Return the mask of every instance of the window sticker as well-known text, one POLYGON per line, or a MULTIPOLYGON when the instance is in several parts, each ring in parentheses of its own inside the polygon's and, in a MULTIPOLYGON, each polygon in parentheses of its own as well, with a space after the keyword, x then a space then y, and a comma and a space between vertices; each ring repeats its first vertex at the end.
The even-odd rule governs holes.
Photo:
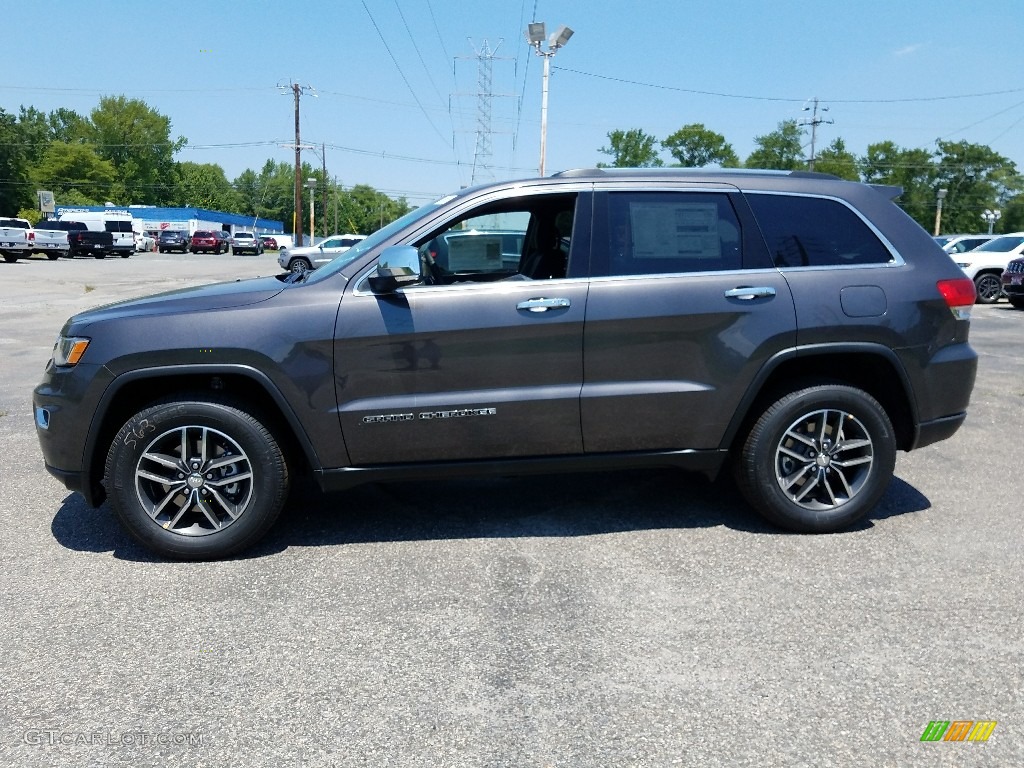
POLYGON ((643 203, 635 202, 630 204, 630 215, 633 243, 633 258, 638 259, 696 259, 721 260, 721 242, 719 232, 718 206, 714 203, 643 203))

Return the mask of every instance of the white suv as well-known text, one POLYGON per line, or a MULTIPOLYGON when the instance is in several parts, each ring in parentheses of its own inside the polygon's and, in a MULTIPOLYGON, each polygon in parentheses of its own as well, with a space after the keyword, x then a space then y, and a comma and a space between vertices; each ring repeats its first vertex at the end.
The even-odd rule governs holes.
POLYGON ((284 269, 294 273, 301 274, 326 264, 339 254, 343 253, 356 244, 367 237, 363 235, 352 234, 332 235, 318 244, 313 246, 279 249, 278 263, 284 269))
POLYGON ((970 251, 952 255, 956 263, 975 284, 976 290, 976 299, 978 303, 987 304, 995 303, 1002 295, 1001 275, 1006 268, 1009 261, 1024 253, 1024 232, 1016 232, 999 236, 970 251))

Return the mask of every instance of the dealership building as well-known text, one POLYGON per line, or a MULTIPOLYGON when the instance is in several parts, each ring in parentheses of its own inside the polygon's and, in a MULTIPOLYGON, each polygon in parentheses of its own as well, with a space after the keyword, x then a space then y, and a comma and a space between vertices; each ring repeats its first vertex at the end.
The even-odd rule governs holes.
POLYGON ((90 211, 123 212, 132 216, 134 231, 156 237, 164 230, 183 230, 191 234, 198 230, 220 230, 233 234, 238 231, 251 232, 255 234, 281 235, 284 231, 282 222, 255 217, 196 208, 174 208, 132 205, 128 206, 66 206, 56 205, 54 211, 56 217, 71 216, 75 213, 90 211))

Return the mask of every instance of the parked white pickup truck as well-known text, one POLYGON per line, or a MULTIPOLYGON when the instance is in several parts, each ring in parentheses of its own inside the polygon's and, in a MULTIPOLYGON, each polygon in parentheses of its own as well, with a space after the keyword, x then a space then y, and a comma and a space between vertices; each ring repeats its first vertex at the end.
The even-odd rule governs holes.
POLYGON ((33 253, 44 253, 51 261, 59 258, 68 256, 70 248, 68 238, 68 233, 62 222, 58 222, 54 220, 40 220, 34 228, 35 235, 32 249, 33 253))
POLYGON ((20 258, 29 258, 32 254, 34 239, 34 232, 29 221, 19 218, 0 218, 0 252, 6 262, 11 263, 15 262, 20 258))

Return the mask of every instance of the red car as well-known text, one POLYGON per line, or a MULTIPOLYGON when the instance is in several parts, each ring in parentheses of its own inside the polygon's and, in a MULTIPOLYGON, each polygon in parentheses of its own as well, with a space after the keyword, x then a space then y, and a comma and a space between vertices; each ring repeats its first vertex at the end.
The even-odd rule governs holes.
POLYGON ((218 254, 227 250, 226 241, 218 237, 213 231, 196 231, 192 236, 189 250, 194 254, 202 252, 206 252, 218 254))
POLYGON ((263 245, 264 249, 269 250, 278 250, 278 243, 274 237, 264 235, 260 237, 263 245))

